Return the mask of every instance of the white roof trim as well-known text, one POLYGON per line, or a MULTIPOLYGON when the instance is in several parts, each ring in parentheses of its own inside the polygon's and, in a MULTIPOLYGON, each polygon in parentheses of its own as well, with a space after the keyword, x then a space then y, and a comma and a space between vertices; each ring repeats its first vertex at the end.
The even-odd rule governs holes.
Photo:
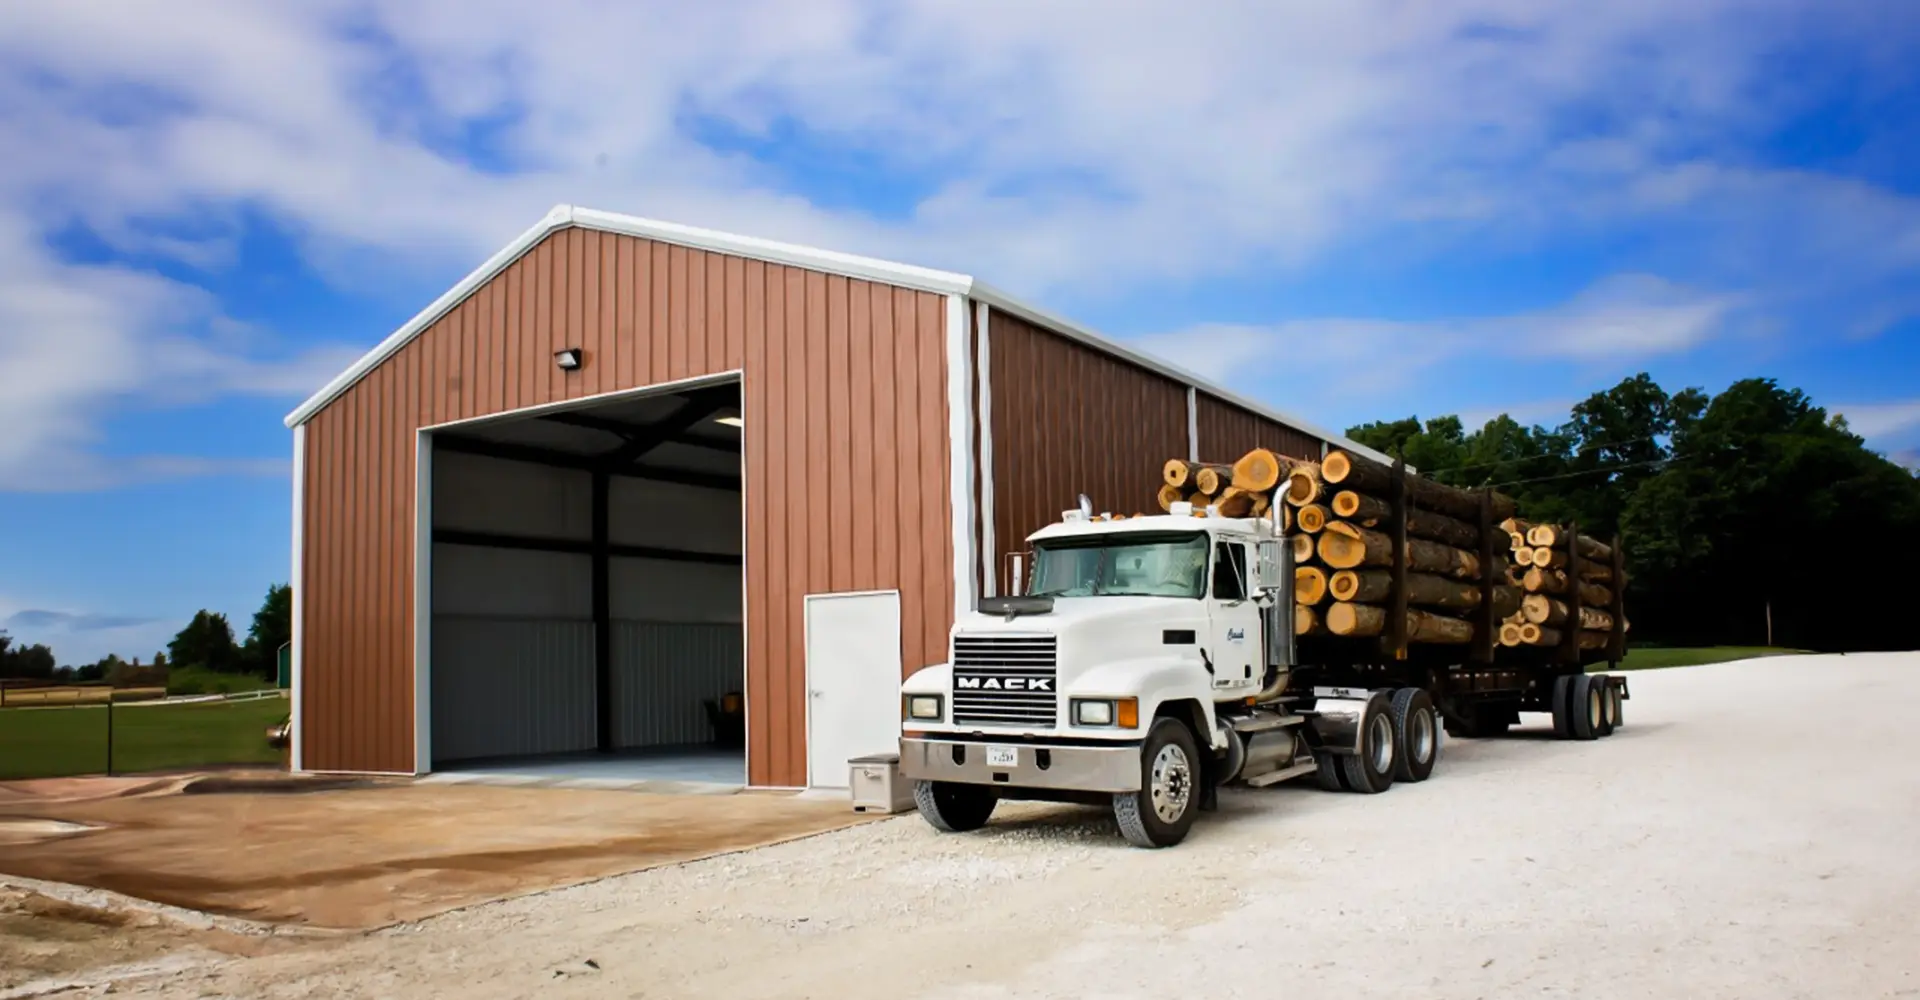
POLYGON ((1134 349, 1065 318, 1018 300, 967 275, 568 205, 559 205, 309 398, 284 419, 288 428, 302 424, 554 231, 574 226, 626 235, 948 295, 969 296, 1237 406, 1381 462, 1392 462, 1387 456, 1306 421, 1241 396, 1174 365, 1134 349))

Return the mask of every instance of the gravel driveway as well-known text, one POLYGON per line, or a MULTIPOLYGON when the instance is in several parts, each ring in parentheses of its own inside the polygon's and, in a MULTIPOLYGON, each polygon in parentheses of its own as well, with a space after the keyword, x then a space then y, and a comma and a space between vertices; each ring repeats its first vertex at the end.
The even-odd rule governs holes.
POLYGON ((1103 812, 1051 806, 1008 807, 985 833, 940 837, 912 815, 784 845, 475 908, 379 933, 120 986, 120 992, 185 997, 811 997, 830 998, 1171 997, 1820 997, 1920 996, 1920 736, 1920 654, 1782 658, 1635 674, 1625 729, 1601 743, 1551 742, 1536 725, 1500 741, 1449 741, 1434 780, 1372 796, 1322 793, 1308 784, 1230 794, 1181 847, 1159 853, 1126 848, 1103 812))

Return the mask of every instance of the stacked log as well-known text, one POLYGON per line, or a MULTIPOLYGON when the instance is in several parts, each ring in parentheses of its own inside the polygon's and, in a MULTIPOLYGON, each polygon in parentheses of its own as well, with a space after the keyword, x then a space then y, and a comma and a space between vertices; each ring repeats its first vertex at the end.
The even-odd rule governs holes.
POLYGON ((1612 547, 1562 525, 1520 519, 1516 501, 1497 492, 1462 489, 1408 473, 1404 477, 1404 566, 1394 567, 1395 469, 1344 449, 1332 449, 1319 462, 1285 457, 1258 447, 1230 463, 1168 460, 1157 499, 1163 512, 1184 501, 1196 516, 1258 517, 1272 520, 1288 538, 1294 567, 1294 629, 1300 636, 1389 637, 1400 631, 1409 643, 1459 645, 1475 642, 1482 622, 1492 621, 1491 646, 1559 648, 1569 643, 1580 650, 1603 648, 1615 624, 1612 547), (1404 603, 1405 619, 1397 631, 1391 616, 1404 603), (1395 595, 1396 576, 1404 583, 1405 594, 1395 595), (1481 606, 1491 593, 1492 608, 1481 606))

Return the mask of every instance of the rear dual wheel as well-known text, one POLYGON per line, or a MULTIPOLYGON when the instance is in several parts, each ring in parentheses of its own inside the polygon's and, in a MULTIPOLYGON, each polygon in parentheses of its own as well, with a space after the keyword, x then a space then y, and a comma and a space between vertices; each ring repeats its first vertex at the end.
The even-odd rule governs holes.
POLYGON ((1555 735, 1561 739, 1593 740, 1611 732, 1609 707, 1614 704, 1613 684, 1604 676, 1581 673, 1557 677, 1552 691, 1552 705, 1555 735))

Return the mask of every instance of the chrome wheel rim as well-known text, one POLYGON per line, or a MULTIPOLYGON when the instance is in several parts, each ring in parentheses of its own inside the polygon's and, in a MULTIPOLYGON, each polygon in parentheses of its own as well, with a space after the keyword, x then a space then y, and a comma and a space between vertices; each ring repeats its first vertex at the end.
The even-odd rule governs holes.
POLYGON ((1414 761, 1423 764, 1431 760, 1433 756, 1436 736, 1433 718, 1430 713, 1423 711, 1415 711, 1409 717, 1410 735, 1410 755, 1414 761))
POLYGON ((1371 749, 1371 762, 1375 773, 1385 773, 1392 769, 1393 761, 1393 729, 1391 720, 1384 713, 1375 717, 1371 724, 1373 745, 1371 749))
POLYGON ((1176 744, 1170 744, 1161 748, 1153 761, 1149 788, 1152 805, 1156 815, 1164 823, 1174 823, 1185 813, 1192 789, 1192 774, 1190 762, 1183 749, 1176 744))

